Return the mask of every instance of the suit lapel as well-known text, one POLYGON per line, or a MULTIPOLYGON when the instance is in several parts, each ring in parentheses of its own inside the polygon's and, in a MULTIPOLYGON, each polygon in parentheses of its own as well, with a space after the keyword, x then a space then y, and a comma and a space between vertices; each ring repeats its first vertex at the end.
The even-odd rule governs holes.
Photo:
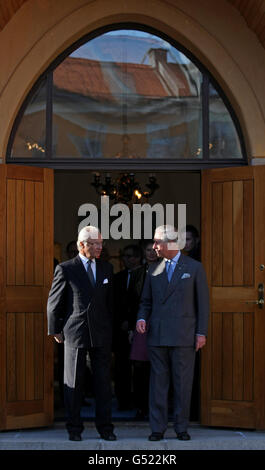
MULTIPOLYGON (((164 301, 167 299, 176 288, 176 286, 179 281, 180 280, 186 266, 185 257, 181 254, 178 262, 175 267, 175 269, 172 276, 171 281, 167 283, 167 287, 165 291, 164 290, 165 294, 164 301)), ((166 268, 165 270, 166 275, 167 277, 166 268)))
POLYGON ((86 290, 89 285, 89 288, 93 291, 95 287, 98 287, 103 284, 104 278, 104 272, 102 264, 100 260, 96 259, 96 281, 95 286, 92 286, 84 266, 81 260, 79 255, 77 255, 77 257, 73 259, 75 269, 75 273, 76 275, 79 279, 81 284, 85 286, 86 290))
POLYGON ((162 296, 164 296, 169 284, 168 281, 166 270, 166 266, 165 259, 162 259, 157 266, 154 271, 153 274, 156 278, 156 280, 159 280, 158 285, 160 290, 162 294, 162 296))
POLYGON ((84 286, 85 289, 88 289, 92 291, 93 293, 94 288, 91 283, 89 279, 88 275, 84 266, 81 260, 79 255, 77 255, 76 258, 74 258, 73 262, 75 271, 75 275, 77 276, 79 280, 81 285, 84 286))
POLYGON ((103 284, 104 276, 103 267, 101 262, 99 261, 101 260, 96 259, 96 287, 98 287, 103 284))

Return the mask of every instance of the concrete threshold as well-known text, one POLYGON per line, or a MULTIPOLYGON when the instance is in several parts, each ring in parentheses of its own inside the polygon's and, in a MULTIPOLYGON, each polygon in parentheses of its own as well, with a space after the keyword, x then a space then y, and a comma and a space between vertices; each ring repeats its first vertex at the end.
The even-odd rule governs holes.
POLYGON ((68 435, 65 429, 64 423, 55 423, 53 427, 0 432, 0 450, 56 450, 67 451, 72 450, 99 451, 103 451, 107 450, 111 452, 128 450, 133 451, 135 450, 152 452, 156 450, 160 451, 199 450, 197 451, 222 450, 265 450, 265 432, 233 429, 211 428, 201 426, 193 423, 189 428, 189 432, 192 440, 184 442, 176 439, 176 435, 171 424, 168 428, 162 441, 156 442, 151 442, 147 440, 150 433, 149 423, 145 422, 115 422, 115 433, 117 436, 117 441, 113 442, 104 441, 98 435, 93 423, 86 423, 81 442, 72 442, 68 440, 68 435))

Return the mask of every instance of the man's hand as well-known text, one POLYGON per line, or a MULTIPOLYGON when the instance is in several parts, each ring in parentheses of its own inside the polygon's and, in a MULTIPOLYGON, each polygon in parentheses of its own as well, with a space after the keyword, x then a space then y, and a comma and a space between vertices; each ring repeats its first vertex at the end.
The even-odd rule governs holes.
POLYGON ((196 343, 195 348, 196 346, 196 352, 200 349, 205 346, 206 342, 206 336, 204 336, 196 335, 196 343))
POLYGON ((136 324, 136 328, 137 332, 142 334, 145 333, 146 329, 146 322, 143 320, 138 320, 136 324))
POLYGON ((53 335, 56 342, 61 343, 62 343, 64 342, 64 338, 62 333, 58 334, 53 335))

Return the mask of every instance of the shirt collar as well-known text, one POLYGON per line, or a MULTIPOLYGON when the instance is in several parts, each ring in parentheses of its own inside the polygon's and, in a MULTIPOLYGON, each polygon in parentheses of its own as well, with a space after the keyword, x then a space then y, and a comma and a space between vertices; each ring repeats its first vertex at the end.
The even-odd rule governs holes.
POLYGON ((95 258, 89 259, 80 253, 79 254, 79 255, 83 263, 87 263, 89 260, 93 263, 95 263, 95 258))
POLYGON ((181 253, 181 251, 179 251, 175 256, 174 258, 170 259, 165 258, 165 261, 174 262, 176 264, 178 263, 181 253))

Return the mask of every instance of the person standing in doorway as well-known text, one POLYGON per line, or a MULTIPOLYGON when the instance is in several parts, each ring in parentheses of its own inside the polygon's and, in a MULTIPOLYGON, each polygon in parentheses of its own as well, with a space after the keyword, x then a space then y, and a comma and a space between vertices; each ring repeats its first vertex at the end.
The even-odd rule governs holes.
POLYGON ((178 440, 189 440, 191 436, 187 433, 189 418, 190 402, 192 387, 195 353, 206 344, 209 310, 209 298, 207 281, 205 271, 201 263, 181 254, 178 247, 176 229, 168 225, 157 227, 154 237, 154 248, 157 254, 162 260, 157 264, 149 268, 145 281, 138 314, 137 329, 138 333, 145 333, 148 320, 147 342, 151 367, 149 417, 152 432, 148 439, 152 441, 162 440, 167 427, 168 417, 168 394, 170 379, 172 375, 174 418, 174 427, 178 440))
POLYGON ((130 360, 131 358, 133 368, 132 377, 134 404, 136 407, 136 419, 145 419, 148 415, 150 364, 147 347, 146 338, 146 333, 142 334, 138 333, 136 329, 136 323, 138 310, 146 274, 149 268, 153 263, 157 263, 158 259, 157 255, 153 247, 153 240, 145 240, 143 244, 143 252, 144 260, 143 264, 132 272, 131 276, 131 280, 128 293, 129 301, 129 339, 131 335, 131 343, 130 360))
MULTIPOLYGON (((200 396, 200 360, 201 362, 200 349, 197 353, 195 358, 194 373, 192 392, 191 400, 190 417, 191 421, 199 421, 200 396)), ((200 246, 200 241, 199 232, 197 228, 193 225, 186 225, 186 243, 184 248, 182 251, 183 254, 192 258, 198 261, 201 261, 200 246)))
POLYGON ((184 249, 182 250, 183 254, 185 254, 198 261, 200 261, 200 240, 199 233, 196 227, 192 225, 187 225, 186 228, 186 243, 184 249))
POLYGON ((140 246, 135 244, 129 244, 123 249, 122 260, 125 268, 114 275, 114 328, 113 341, 114 363, 114 374, 115 394, 117 399, 118 411, 124 411, 132 408, 132 370, 130 358, 129 325, 130 299, 128 295, 130 287, 131 278, 133 271, 141 265, 142 259, 142 250, 140 246))
POLYGON ((96 427, 101 438, 110 441, 116 440, 111 419, 112 396, 111 385, 111 350, 113 303, 113 270, 111 264, 99 259, 101 253, 103 240, 99 231, 96 227, 86 226, 79 232, 77 244, 79 253, 75 258, 59 264, 56 268, 48 299, 47 309, 48 325, 48 334, 53 335, 56 341, 60 343, 64 342, 64 395, 67 414, 67 421, 66 425, 70 440, 81 441, 81 434, 84 428, 80 414, 82 404, 87 350, 89 351, 93 380, 96 405, 96 427))

